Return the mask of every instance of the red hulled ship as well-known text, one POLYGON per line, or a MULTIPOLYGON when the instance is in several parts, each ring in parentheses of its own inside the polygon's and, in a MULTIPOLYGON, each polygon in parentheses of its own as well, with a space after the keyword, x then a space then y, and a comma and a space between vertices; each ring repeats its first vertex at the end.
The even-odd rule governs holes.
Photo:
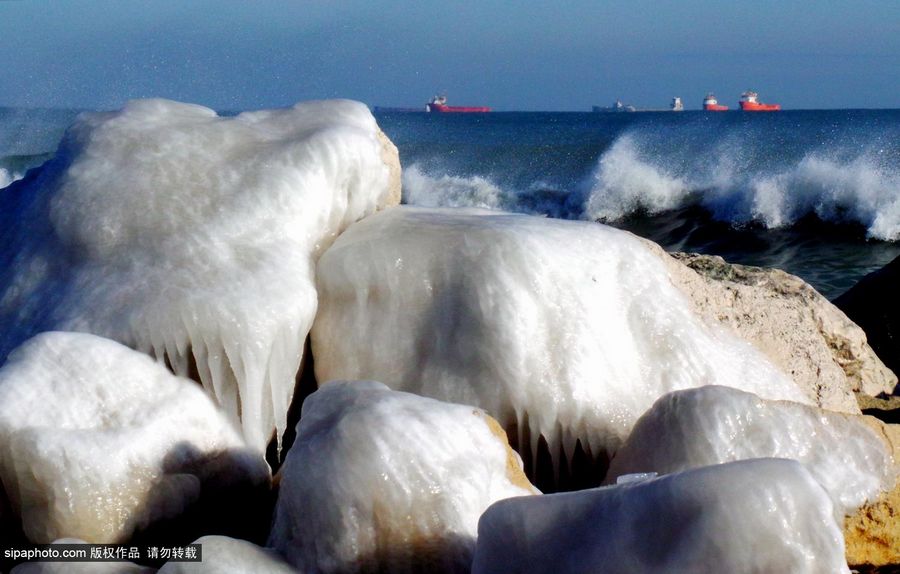
POLYGON ((778 111, 781 109, 779 104, 766 104, 758 101, 758 93, 748 90, 742 94, 739 103, 741 110, 746 111, 778 111))
POLYGON ((441 95, 437 96, 434 96, 426 106, 426 112, 453 113, 482 113, 491 111, 491 107, 475 106, 448 106, 446 103, 447 99, 446 96, 441 95))
POLYGON ((703 101, 703 109, 706 111, 726 111, 729 109, 728 106, 718 104, 718 102, 714 94, 710 92, 706 96, 703 101))

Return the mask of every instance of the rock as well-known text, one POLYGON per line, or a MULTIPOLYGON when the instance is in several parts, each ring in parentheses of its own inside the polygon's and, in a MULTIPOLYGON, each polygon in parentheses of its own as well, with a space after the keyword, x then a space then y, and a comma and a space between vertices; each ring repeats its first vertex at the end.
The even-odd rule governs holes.
MULTIPOLYGON (((874 350, 887 366, 896 372, 900 371, 900 302, 897 295, 900 284, 900 256, 881 269, 867 275, 849 290, 834 300, 834 304, 844 312, 865 331, 874 350)), ((878 393, 867 392, 873 396, 878 393)))
POLYGON ((482 411, 471 407, 441 402, 406 393, 392 391, 380 383, 366 381, 327 383, 304 401, 296 439, 281 471, 280 490, 269 545, 281 551, 292 565, 303 572, 469 572, 479 516, 492 503, 503 498, 537 493, 524 476, 520 466, 499 429, 482 411))
POLYGON ((89 334, 52 332, 36 336, 14 351, 0 370, 0 479, 30 541, 41 544, 63 537, 74 537, 94 543, 118 543, 170 519, 184 520, 184 513, 194 508, 217 528, 241 530, 254 519, 243 504, 253 505, 269 492, 269 468, 195 382, 174 376, 149 357, 114 342, 89 334))
POLYGON ((289 565, 276 551, 258 546, 247 541, 221 536, 203 536, 192 543, 201 545, 202 562, 168 562, 159 569, 159 574, 224 574, 241 573, 264 574, 296 574, 296 570, 289 565))
MULTIPOLYGON (((861 508, 852 516, 846 518, 844 524, 844 535, 846 542, 847 562, 857 568, 868 566, 880 567, 891 566, 900 568, 900 480, 890 490, 882 494, 878 499, 867 504, 861 508)), ((900 465, 900 426, 883 424, 879 421, 866 417, 873 428, 879 431, 884 441, 890 445, 895 463, 900 465)))
POLYGON ((627 485, 499 501, 490 507, 481 518, 473 574, 517 574, 602 572, 612 574, 656 574, 662 572, 727 572, 731 574, 767 572, 790 572, 794 574, 849 573, 844 557, 843 540, 828 495, 803 466, 794 461, 779 459, 755 459, 696 469, 627 485))
POLYGON ((858 391, 873 395, 891 391, 897 383, 897 377, 885 366, 868 345, 865 333, 837 308, 801 279, 777 269, 766 269, 726 263, 721 257, 676 252, 673 257, 696 274, 675 263, 669 263, 672 280, 693 302, 701 314, 731 328, 742 338, 750 342, 792 377, 820 407, 841 412, 860 413, 852 393, 858 391))
POLYGON ((800 388, 760 353, 719 326, 707 324, 675 286, 660 256, 632 234, 596 223, 556 220, 475 209, 428 209, 403 206, 371 216, 349 228, 321 258, 317 268, 320 308, 311 336, 317 380, 374 378, 396 389, 483 408, 500 422, 522 451, 536 458, 540 437, 546 440, 557 470, 573 460, 579 446, 596 458, 614 451, 627 436, 633 423, 658 397, 673 390, 717 383, 745 389, 766 397, 811 402, 800 388))
POLYGON ((263 453, 273 434, 282 434, 306 337, 316 312, 315 259, 348 225, 382 208, 399 203, 399 156, 363 103, 344 101, 302 103, 287 109, 249 112, 222 118, 208 108, 163 100, 138 100, 130 102, 119 112, 82 114, 67 133, 56 155, 34 176, 0 193, 0 332, 0 364, 14 347, 40 331, 57 330, 89 332, 110 338, 164 360, 178 375, 196 377, 242 430, 251 445, 263 453))
POLYGON ((882 439, 883 433, 874 431, 862 416, 826 411, 811 406, 784 401, 768 401, 750 393, 724 387, 708 386, 701 388, 674 392, 662 397, 637 421, 631 434, 612 460, 607 482, 613 483, 620 475, 650 472, 667 474, 710 465, 756 458, 790 458, 802 463, 829 494, 840 517, 851 514, 867 502, 873 502, 884 492, 892 488, 899 474, 891 455, 890 445, 882 439))

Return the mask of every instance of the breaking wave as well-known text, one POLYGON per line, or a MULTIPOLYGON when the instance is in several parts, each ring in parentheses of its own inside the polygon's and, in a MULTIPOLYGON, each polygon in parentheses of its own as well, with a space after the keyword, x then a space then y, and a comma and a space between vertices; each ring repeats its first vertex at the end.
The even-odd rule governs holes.
POLYGON ((622 134, 602 153, 591 170, 568 189, 538 181, 524 185, 499 175, 457 174, 427 169, 417 162, 406 168, 403 177, 405 203, 427 206, 476 206, 573 219, 587 219, 614 222, 636 214, 654 215, 697 204, 717 220, 739 226, 754 224, 770 229, 789 227, 811 215, 829 223, 861 225, 869 238, 890 241, 900 240, 900 171, 883 158, 877 150, 857 151, 856 156, 836 152, 810 151, 794 160, 749 161, 750 151, 721 146, 728 151, 710 154, 694 154, 694 150, 685 149, 662 153, 652 142, 642 142, 636 134, 622 134))
POLYGON ((0 168, 0 189, 4 188, 11 184, 14 181, 21 178, 21 175, 11 173, 7 170, 3 168, 0 168))

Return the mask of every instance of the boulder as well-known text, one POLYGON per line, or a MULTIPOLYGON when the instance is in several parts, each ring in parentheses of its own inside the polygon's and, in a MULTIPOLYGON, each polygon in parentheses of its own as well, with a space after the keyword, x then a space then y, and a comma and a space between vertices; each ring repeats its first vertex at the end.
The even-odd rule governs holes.
POLYGON ((115 340, 165 361, 178 375, 197 378, 240 428, 251 445, 263 453, 274 432, 282 435, 305 340, 317 309, 313 271, 316 258, 346 226, 382 208, 399 203, 399 156, 364 104, 346 101, 305 102, 286 109, 248 112, 225 118, 204 107, 163 100, 138 100, 115 112, 81 114, 66 134, 54 157, 32 176, 0 193, 0 338, 0 364, 13 348, 38 332, 53 330, 89 332, 115 340))
MULTIPOLYGON (((846 518, 844 524, 844 533, 848 563, 857 568, 876 567, 900 568, 900 481, 896 481, 893 487, 875 500, 869 502, 852 515, 846 518)), ((892 424, 885 424, 873 418, 865 417, 870 425, 891 448, 895 464, 900 462, 900 426, 892 424)))
POLYGON ((891 391, 897 383, 897 377, 886 367, 868 344, 866 334, 841 311, 801 279, 777 269, 768 269, 727 263, 720 257, 676 252, 672 257, 684 266, 673 262, 669 264, 672 280, 691 300, 703 316, 727 326, 762 352, 797 382, 821 408, 859 414, 853 392, 859 391, 872 395, 891 391))
POLYGON ((192 543, 201 545, 202 562, 167 562, 158 570, 159 574, 226 574, 241 573, 264 574, 297 574, 296 570, 287 563, 282 556, 272 549, 264 548, 247 541, 223 536, 212 535, 199 538, 192 543))
POLYGON ((472 574, 562 574, 592 572, 635 574, 669 572, 727 572, 731 574, 767 572, 789 572, 793 574, 850 573, 844 558, 844 542, 828 494, 800 463, 782 459, 757 459, 701 468, 619 486, 504 500, 492 505, 481 517, 472 574))
MULTIPOLYGON (((867 275, 849 290, 834 300, 834 304, 866 332, 871 345, 887 366, 897 372, 900 368, 900 302, 897 295, 900 284, 900 256, 881 269, 867 275)), ((867 392, 872 395, 877 393, 867 392)))
POLYGON ((509 447, 501 430, 478 408, 442 402, 388 389, 380 383, 365 381, 327 383, 304 401, 296 439, 282 467, 278 500, 269 545, 280 551, 302 572, 469 572, 479 517, 490 504, 503 498, 537 493, 524 476, 519 461, 509 447))
POLYGON ((369 378, 383 381, 392 388, 483 408, 500 422, 523 452, 536 452, 541 437, 546 441, 557 470, 562 459, 571 463, 579 446, 596 458, 614 451, 627 436, 633 424, 663 393, 715 383, 746 389, 768 398, 813 402, 810 397, 757 350, 716 324, 708 324, 673 282, 670 269, 656 251, 633 235, 598 223, 547 219, 485 210, 400 207, 376 214, 350 227, 321 258, 316 271, 321 304, 311 336, 317 380, 369 378))
POLYGON ((268 493, 270 479, 268 467, 196 382, 174 376, 151 358, 112 341, 88 334, 51 332, 36 336, 14 351, 0 370, 0 479, 30 541, 40 544, 71 536, 93 543, 121 543, 135 533, 183 516, 191 508, 200 508, 201 519, 213 522, 215 528, 240 530, 253 521, 242 501, 254 504, 268 493))
POLYGON ((863 416, 825 411, 811 406, 784 401, 768 401, 750 393, 719 386, 706 387, 674 392, 662 397, 637 421, 631 434, 612 460, 607 483, 625 474, 653 472, 667 474, 710 465, 756 458, 788 458, 801 462, 830 495, 839 517, 851 514, 867 502, 873 502, 884 492, 892 488, 899 474, 889 444, 883 440, 883 433, 873 430, 863 416))

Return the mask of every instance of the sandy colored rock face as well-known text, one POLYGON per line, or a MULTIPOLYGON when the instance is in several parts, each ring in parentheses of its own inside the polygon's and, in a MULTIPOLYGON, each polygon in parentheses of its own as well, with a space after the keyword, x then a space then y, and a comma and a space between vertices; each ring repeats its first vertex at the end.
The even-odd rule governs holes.
MULTIPOLYGON (((821 408, 850 413, 860 413, 852 392, 859 391, 872 395, 890 391, 897 385, 897 378, 882 362, 867 343, 866 334, 841 311, 801 279, 779 270, 729 264, 720 257, 694 254, 677 253, 666 257, 673 281, 693 302, 697 309, 704 317, 729 327, 741 337, 750 342, 793 378, 821 408)), ((665 254, 659 247, 647 242, 661 257, 665 254)))
MULTIPOLYGON (((844 525, 844 533, 847 561, 852 566, 873 566, 900 565, 900 479, 894 488, 875 501, 864 506, 854 515, 846 518, 844 525)), ((862 417, 882 437, 892 450, 895 466, 900 466, 900 425, 887 425, 872 417, 862 417)))

